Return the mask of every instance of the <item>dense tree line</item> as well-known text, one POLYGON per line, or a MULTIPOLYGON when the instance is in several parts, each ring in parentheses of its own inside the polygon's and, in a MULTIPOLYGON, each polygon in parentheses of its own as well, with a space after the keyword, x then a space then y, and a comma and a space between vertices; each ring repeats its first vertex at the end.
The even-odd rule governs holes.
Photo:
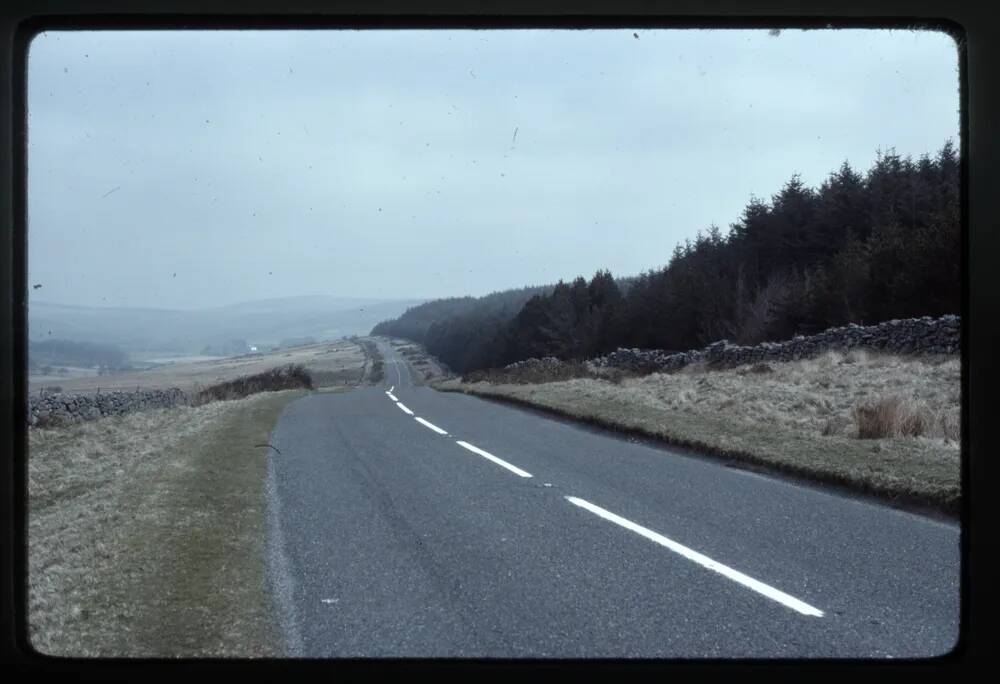
POLYGON ((480 297, 458 297, 431 301, 410 308, 397 319, 381 322, 373 328, 372 334, 405 338, 421 343, 432 353, 455 367, 477 367, 481 360, 475 355, 487 345, 491 336, 516 316, 528 300, 536 296, 544 296, 553 290, 552 284, 499 291, 480 297), (466 351, 472 352, 467 358, 466 351))
POLYGON ((623 283, 606 271, 568 283, 561 282, 543 292, 519 291, 501 312, 470 297, 426 303, 420 315, 381 324, 374 332, 402 336, 425 344, 429 350, 458 371, 500 366, 524 358, 550 355, 572 360, 592 357, 621 346, 683 350, 700 347, 722 338, 746 344, 792 337, 851 322, 866 324, 888 319, 960 312, 961 289, 959 159, 950 140, 934 157, 902 158, 893 151, 878 154, 873 166, 863 175, 845 163, 817 188, 807 188, 796 174, 768 202, 753 197, 726 235, 715 225, 675 248, 667 264, 623 283))

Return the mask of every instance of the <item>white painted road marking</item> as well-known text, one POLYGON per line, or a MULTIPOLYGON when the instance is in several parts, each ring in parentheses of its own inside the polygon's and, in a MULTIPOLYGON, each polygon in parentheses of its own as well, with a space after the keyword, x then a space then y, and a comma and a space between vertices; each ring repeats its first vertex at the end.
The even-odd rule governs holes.
POLYGON ((429 422, 422 418, 416 416, 415 420, 438 433, 439 434, 448 434, 447 432, 429 422))
POLYGON ((387 395, 394 401, 400 401, 390 392, 386 392, 387 395))
POLYGON ((514 466, 491 454, 463 441, 457 441, 457 444, 509 470, 522 477, 529 478, 533 476, 531 474, 514 466))
POLYGON ((665 547, 684 557, 720 574, 800 613, 809 616, 821 617, 825 614, 820 610, 774 588, 722 564, 646 528, 579 498, 567 496, 568 501, 605 519, 615 523, 665 547))
POLYGON ((390 387, 389 392, 390 393, 394 390, 395 386, 394 385, 390 387))
POLYGON ((414 415, 413 412, 400 402, 397 402, 397 406, 408 415, 414 415))

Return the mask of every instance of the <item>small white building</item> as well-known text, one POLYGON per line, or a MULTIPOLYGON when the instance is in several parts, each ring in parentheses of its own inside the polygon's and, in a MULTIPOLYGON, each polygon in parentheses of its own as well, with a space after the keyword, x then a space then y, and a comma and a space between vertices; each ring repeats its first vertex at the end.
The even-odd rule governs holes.
POLYGON ((251 345, 248 350, 252 353, 254 353, 258 352, 258 347, 256 346, 251 345))

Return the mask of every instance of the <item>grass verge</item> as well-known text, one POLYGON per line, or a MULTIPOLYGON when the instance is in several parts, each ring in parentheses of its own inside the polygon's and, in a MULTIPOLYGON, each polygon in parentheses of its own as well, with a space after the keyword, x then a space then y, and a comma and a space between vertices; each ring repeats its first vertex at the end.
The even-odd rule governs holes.
POLYGON ((254 395, 245 399, 138 413, 56 429, 32 431, 29 447, 29 637, 36 650, 49 655, 76 657, 271 657, 279 655, 280 638, 265 581, 265 479, 267 459, 281 457, 263 445, 283 408, 305 391, 287 390, 254 395))
POLYGON ((415 386, 422 386, 454 377, 438 360, 431 356, 418 344, 397 338, 390 338, 390 342, 394 349, 405 358, 411 371, 411 378, 415 386))
POLYGON ((465 383, 453 380, 434 384, 437 389, 462 392, 519 404, 583 422, 746 463, 817 482, 835 484, 898 504, 929 508, 956 516, 961 494, 958 431, 960 364, 957 359, 926 361, 865 354, 829 354, 822 358, 774 365, 774 372, 758 373, 748 366, 719 372, 693 368, 674 374, 660 374, 612 381, 590 378, 532 384, 465 383), (870 439, 867 424, 852 424, 851 416, 866 418, 865 406, 880 405, 881 397, 891 393, 892 402, 918 408, 930 427, 917 437, 912 430, 901 429, 885 433, 885 438, 870 439))
POLYGON ((365 353, 366 359, 366 363, 370 362, 366 379, 369 384, 378 384, 382 382, 384 378, 384 360, 381 353, 373 340, 368 338, 363 338, 357 341, 362 347, 365 353))

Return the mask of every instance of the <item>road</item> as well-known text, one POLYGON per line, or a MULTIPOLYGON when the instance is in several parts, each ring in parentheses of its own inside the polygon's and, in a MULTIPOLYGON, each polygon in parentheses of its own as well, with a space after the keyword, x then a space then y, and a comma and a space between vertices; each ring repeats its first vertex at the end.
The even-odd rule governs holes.
POLYGON ((387 344, 379 342, 386 368, 384 387, 306 396, 287 407, 271 436, 281 455, 272 459, 267 483, 269 515, 268 573, 290 657, 580 657, 641 658, 797 657, 898 658, 942 655, 956 645, 959 620, 959 529, 956 525, 765 476, 469 396, 414 386, 407 363, 387 344))

